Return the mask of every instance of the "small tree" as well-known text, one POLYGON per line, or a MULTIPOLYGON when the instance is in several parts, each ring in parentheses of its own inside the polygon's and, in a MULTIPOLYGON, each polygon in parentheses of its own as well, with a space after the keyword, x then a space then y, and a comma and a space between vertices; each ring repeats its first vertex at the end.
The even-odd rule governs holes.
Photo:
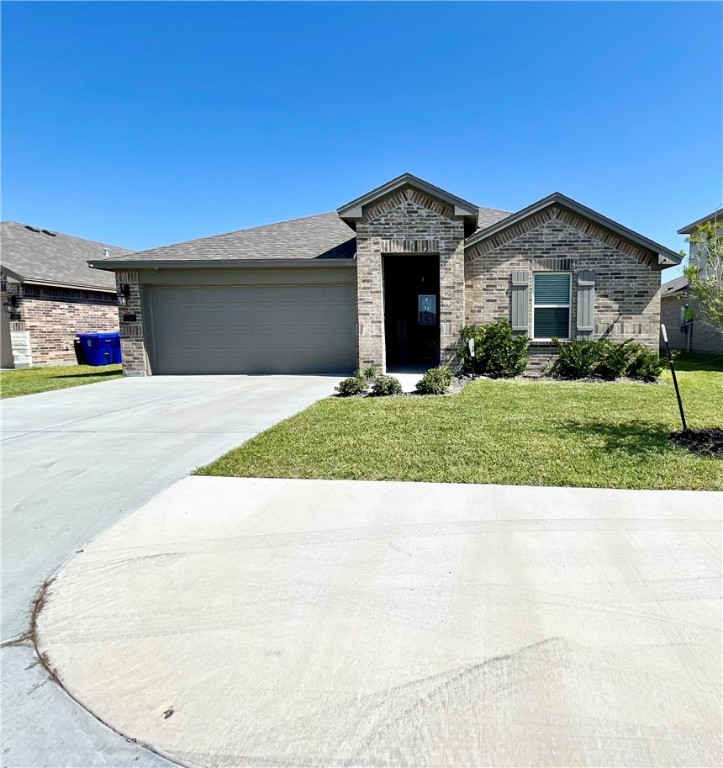
POLYGON ((690 294, 700 303, 703 322, 723 336, 723 234, 720 222, 708 222, 697 227, 695 232, 687 239, 691 248, 696 245, 697 251, 694 260, 689 256, 684 272, 689 281, 690 294))

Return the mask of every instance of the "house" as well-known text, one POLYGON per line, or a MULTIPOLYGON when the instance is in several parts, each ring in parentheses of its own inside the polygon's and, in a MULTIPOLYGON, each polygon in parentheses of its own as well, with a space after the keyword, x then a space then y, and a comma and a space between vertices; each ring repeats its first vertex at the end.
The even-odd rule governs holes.
MULTIPOLYGON (((688 278, 683 275, 663 284, 661 291, 661 322, 665 324, 671 348, 689 351, 723 354, 723 337, 703 321, 701 308, 697 300, 690 295, 688 278)), ((699 226, 712 222, 723 221, 723 208, 693 222, 678 230, 678 234, 692 235, 699 226)), ((689 243, 689 262, 703 267, 699 262, 697 244, 689 243)))
POLYGON ((454 360, 461 326, 506 318, 518 332, 532 336, 531 367, 541 367, 553 354, 552 338, 568 339, 580 337, 636 338, 654 350, 658 348, 660 313, 660 270, 681 261, 676 253, 560 194, 553 194, 516 213, 480 207, 407 173, 331 212, 91 262, 96 269, 115 271, 119 295, 127 296, 127 304, 119 313, 125 373, 131 375, 225 373, 341 373, 371 363, 388 370, 408 366, 423 367, 454 360))
POLYGON ((71 363, 75 362, 73 340, 77 333, 119 330, 115 282, 113 275, 88 268, 88 259, 131 255, 129 250, 7 220, 0 225, 0 277, 2 285, 2 341, 2 368, 71 363))

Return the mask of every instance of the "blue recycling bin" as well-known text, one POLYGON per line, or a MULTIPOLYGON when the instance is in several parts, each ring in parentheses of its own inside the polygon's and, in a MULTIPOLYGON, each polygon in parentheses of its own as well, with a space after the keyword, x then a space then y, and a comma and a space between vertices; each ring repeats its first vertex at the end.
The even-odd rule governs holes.
POLYGON ((119 364, 122 360, 121 356, 120 335, 117 331, 107 333, 97 333, 77 334, 83 356, 88 365, 95 366, 101 366, 113 364, 119 364))

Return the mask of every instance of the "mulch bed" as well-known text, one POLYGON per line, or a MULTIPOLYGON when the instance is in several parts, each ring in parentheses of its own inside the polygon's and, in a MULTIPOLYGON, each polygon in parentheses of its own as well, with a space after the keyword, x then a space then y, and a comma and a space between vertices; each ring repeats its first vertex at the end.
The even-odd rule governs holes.
POLYGON ((716 458, 723 458, 723 429, 717 428, 695 430, 691 429, 684 431, 670 433, 669 437, 672 442, 693 452, 716 458))

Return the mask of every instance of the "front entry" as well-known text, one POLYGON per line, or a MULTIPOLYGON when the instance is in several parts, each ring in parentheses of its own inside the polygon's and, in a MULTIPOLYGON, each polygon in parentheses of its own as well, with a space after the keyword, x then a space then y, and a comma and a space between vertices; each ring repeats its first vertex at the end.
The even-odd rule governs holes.
POLYGON ((384 269, 384 304, 386 355, 386 368, 422 367, 427 368, 438 365, 440 357, 439 297, 440 281, 438 256, 396 255, 385 255, 383 259, 384 269))

